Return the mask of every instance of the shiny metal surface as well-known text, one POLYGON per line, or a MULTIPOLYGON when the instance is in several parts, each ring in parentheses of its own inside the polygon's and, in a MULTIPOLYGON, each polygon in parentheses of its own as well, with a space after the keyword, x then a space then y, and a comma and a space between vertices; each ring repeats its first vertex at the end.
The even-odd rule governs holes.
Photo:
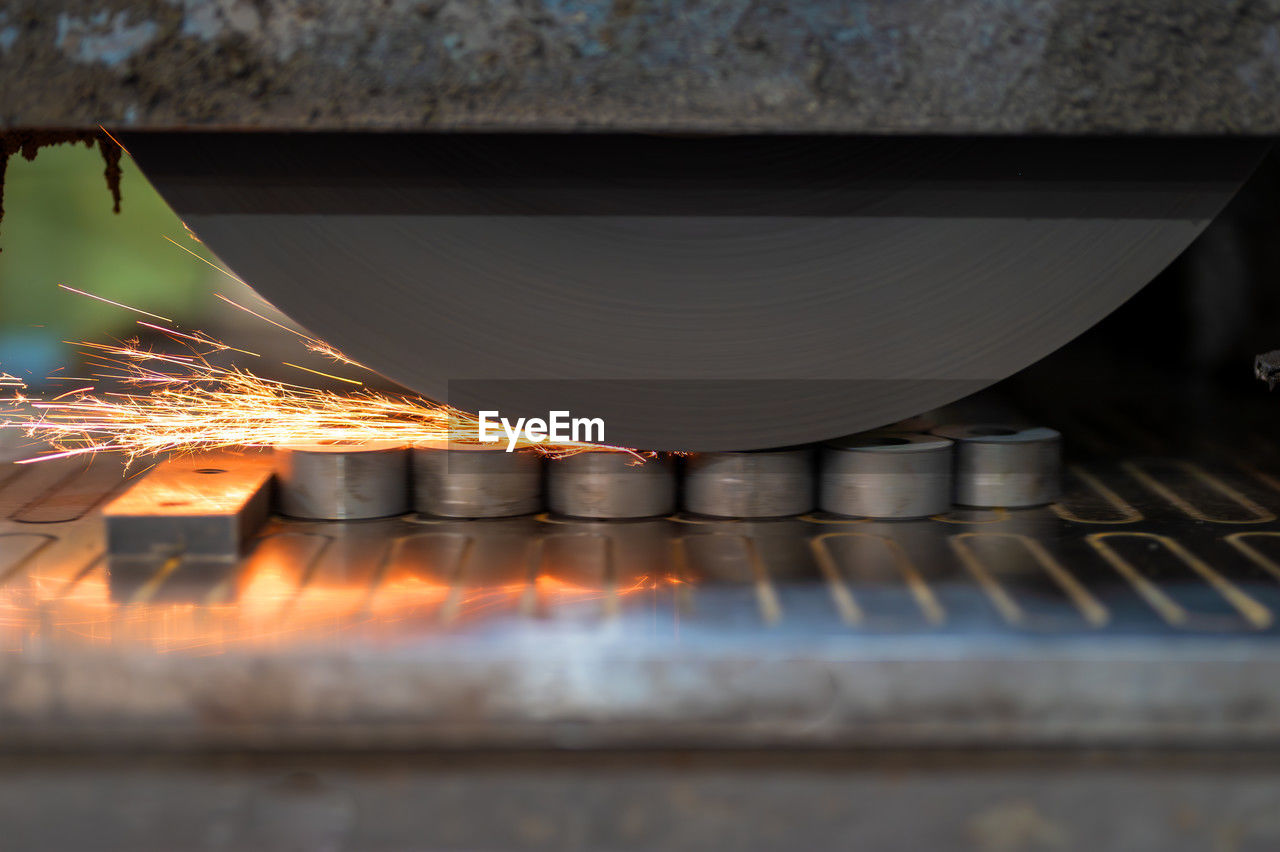
POLYGON ((815 507, 814 454, 810 448, 783 450, 692 454, 683 461, 682 504, 686 511, 705 516, 746 519, 783 517, 804 514, 815 507))
POLYGON ((1127 299, 1189 244, 1251 170, 1267 144, 1202 140, 886 139, 839 137, 725 137, 244 134, 141 134, 123 140, 153 183, 205 244, 270 302, 350 356, 424 395, 473 411, 496 408, 508 416, 543 416, 553 408, 605 419, 608 443, 648 449, 735 450, 800 445, 883 425, 962 397, 1055 350, 1127 299))
POLYGON ((131 482, 129 489, 102 508, 109 556, 117 562, 129 558, 203 557, 235 561, 241 554, 246 540, 257 531, 270 516, 273 472, 271 455, 260 453, 221 453, 179 457, 162 461, 142 477, 131 482))
POLYGON ((1048 504, 1061 494, 1061 435, 1054 429, 1000 424, 956 424, 941 426, 933 430, 934 434, 955 441, 954 502, 961 506, 1015 508, 1048 504))
POLYGON ((348 520, 378 518, 409 512, 409 448, 389 442, 365 442, 356 444, 328 443, 279 447, 275 452, 279 512, 290 517, 319 520, 348 520))
POLYGON ((822 446, 820 462, 819 506, 822 510, 844 516, 889 519, 919 518, 946 512, 951 508, 952 490, 953 442, 948 439, 914 433, 887 431, 857 434, 822 446))
POLYGON ((665 515, 677 509, 677 471, 674 459, 669 454, 647 459, 642 464, 628 454, 610 452, 586 452, 547 461, 546 468, 547 503, 551 513, 576 518, 623 519, 642 518, 665 515))
POLYGON ((744 746, 1266 745, 1280 743, 1280 452, 1274 441, 1272 399, 1254 419, 1213 409, 1220 431, 1177 438, 1168 425, 1195 420, 1160 412, 1152 426, 1117 407, 1092 415, 1069 409, 1060 420, 1074 448, 1061 498, 1049 506, 1022 510, 962 509, 918 521, 868 521, 821 513, 770 521, 722 521, 683 515, 633 521, 574 520, 548 515, 482 521, 403 517, 352 523, 275 519, 256 536, 243 560, 218 566, 178 554, 121 572, 107 564, 100 506, 126 484, 111 459, 57 461, 0 470, 0 684, 0 745, 302 748, 744 746))
POLYGON ((412 449, 414 511, 427 515, 455 518, 509 517, 534 513, 542 509, 542 487, 543 458, 540 454, 530 451, 508 453, 502 450, 483 449, 466 445, 432 447, 418 446, 412 449))

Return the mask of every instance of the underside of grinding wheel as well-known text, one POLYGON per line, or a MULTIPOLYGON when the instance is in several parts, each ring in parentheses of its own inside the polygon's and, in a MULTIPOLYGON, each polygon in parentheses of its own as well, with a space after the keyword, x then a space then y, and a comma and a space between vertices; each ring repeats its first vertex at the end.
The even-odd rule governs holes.
POLYGON ((421 394, 468 410, 493 409, 514 418, 561 410, 606 421, 606 442, 650 449, 735 450, 802 444, 879 426, 959 398, 1019 370, 1075 337, 1132 295, 1183 250, 1229 198, 1265 150, 1264 142, 1192 140, 898 139, 851 137, 713 137, 136 133, 124 141, 148 176, 202 241, 266 299, 358 361, 421 394))

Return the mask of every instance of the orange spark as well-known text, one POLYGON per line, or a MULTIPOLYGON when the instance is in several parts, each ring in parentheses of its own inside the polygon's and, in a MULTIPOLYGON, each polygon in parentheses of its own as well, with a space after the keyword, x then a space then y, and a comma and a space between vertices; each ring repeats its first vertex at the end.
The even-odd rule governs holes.
POLYGON ((289 362, 281 362, 286 366, 312 373, 316 375, 348 383, 359 386, 363 384, 362 382, 309 368, 289 362))
MULTIPOLYGON (((29 435, 45 439, 60 457, 111 450, 125 454, 130 460, 159 453, 246 447, 265 447, 321 441, 361 442, 391 440, 408 444, 477 444, 478 419, 472 414, 418 397, 394 395, 365 390, 344 394, 259 377, 238 367, 217 367, 201 356, 176 356, 140 349, 135 344, 87 344, 102 371, 98 378, 118 380, 127 390, 104 392, 88 387, 29 403, 38 415, 20 424, 29 435)), ((521 443, 554 456, 601 447, 579 443, 549 445, 521 443)))
POLYGON ((247 307, 242 305, 219 293, 214 293, 215 297, 220 300, 259 319, 311 343, 322 345, 326 345, 321 342, 305 334, 269 318, 247 307))
POLYGON ((120 308, 138 313, 158 319, 164 322, 173 322, 172 319, 99 296, 77 289, 65 284, 57 284, 58 287, 67 291, 93 299, 120 308))
POLYGON ((309 340, 304 345, 310 351, 329 358, 334 361, 343 364, 357 367, 361 369, 368 370, 369 368, 355 361, 326 343, 319 341, 309 340))
POLYGON ((127 148, 122 144, 102 125, 98 124, 99 129, 114 143, 123 151, 127 154, 131 155, 127 148))
MULTIPOLYGON (((0 422, 0 427, 21 428, 31 437, 43 439, 52 450, 27 462, 106 452, 120 452, 130 461, 162 453, 269 447, 302 443, 392 441, 408 445, 479 444, 477 416, 421 397, 361 389, 342 394, 295 383, 260 377, 238 366, 218 366, 207 359, 214 352, 232 351, 254 355, 199 333, 191 334, 141 321, 142 325, 160 332, 192 354, 181 355, 144 349, 136 339, 113 343, 79 342, 95 372, 93 381, 107 381, 119 389, 103 390, 97 385, 77 388, 51 398, 27 399, 16 393, 11 400, 28 406, 18 422, 0 422)), ((646 455, 629 449, 576 442, 554 444, 532 443, 522 439, 515 445, 558 457, 590 450, 629 452, 641 463, 646 455)), ((219 295, 219 299, 300 337, 307 348, 356 365, 331 346, 285 326, 219 295)), ((173 320, 60 284, 66 290, 169 322, 173 320)), ((359 381, 284 362, 287 366, 357 385, 359 381)), ((16 377, 0 373, 0 387, 26 388, 16 377)))
MULTIPOLYGON (((236 281, 245 285, 244 281, 230 271, 182 245, 166 235, 162 235, 164 239, 183 251, 187 253, 231 279, 236 281)), ((188 234, 194 239, 194 235, 188 230, 188 234)))
POLYGON ((230 346, 226 344, 198 334, 188 334, 139 320, 137 324, 163 333, 170 336, 210 346, 219 351, 234 351, 254 357, 261 357, 258 353, 230 346))

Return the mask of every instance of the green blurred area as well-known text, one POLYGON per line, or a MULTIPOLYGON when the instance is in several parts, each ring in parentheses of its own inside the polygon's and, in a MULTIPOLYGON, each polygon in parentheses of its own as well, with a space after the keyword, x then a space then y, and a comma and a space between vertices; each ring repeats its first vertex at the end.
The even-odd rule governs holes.
POLYGON ((169 317, 184 318, 204 316, 213 298, 212 278, 227 279, 165 240, 164 235, 195 248, 182 224, 126 155, 122 162, 122 213, 112 213, 112 199, 103 175, 104 163, 96 147, 62 145, 42 149, 33 162, 16 155, 9 160, 4 190, 4 216, 0 228, 0 369, 35 383, 70 360, 74 352, 60 341, 137 335, 134 315, 58 288, 64 284, 169 317))

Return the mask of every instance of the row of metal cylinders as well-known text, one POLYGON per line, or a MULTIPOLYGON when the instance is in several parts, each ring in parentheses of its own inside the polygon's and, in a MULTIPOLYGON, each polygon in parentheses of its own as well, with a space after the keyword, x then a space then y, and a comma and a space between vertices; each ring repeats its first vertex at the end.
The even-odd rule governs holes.
POLYGON ((928 433, 885 431, 862 433, 820 445, 756 451, 639 455, 614 451, 585 451, 554 458, 532 450, 510 452, 483 445, 408 447, 390 444, 322 444, 277 448, 275 458, 279 512, 295 518, 334 520, 386 517, 412 512, 447 518, 509 517, 547 511, 570 518, 621 519, 666 516, 678 510, 719 518, 766 518, 796 516, 819 510, 841 516, 895 519, 926 517, 948 511, 952 505, 1015 508, 1051 503, 1059 493, 1061 443, 1059 432, 1043 427, 965 424, 936 427, 928 433))

